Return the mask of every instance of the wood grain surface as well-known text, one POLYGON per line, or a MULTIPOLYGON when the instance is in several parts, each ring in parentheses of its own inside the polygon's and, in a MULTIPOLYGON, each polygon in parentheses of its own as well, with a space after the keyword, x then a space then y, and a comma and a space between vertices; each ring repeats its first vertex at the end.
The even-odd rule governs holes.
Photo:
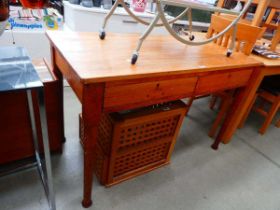
POLYGON ((136 65, 130 65, 130 58, 133 52, 136 47, 139 35, 135 34, 108 34, 105 40, 100 40, 97 33, 93 33, 87 32, 83 33, 75 32, 60 32, 48 31, 47 35, 57 50, 84 84, 99 82, 104 82, 127 79, 151 77, 156 76, 166 76, 180 74, 186 71, 189 73, 196 72, 203 72, 208 71, 260 66, 261 63, 241 53, 235 53, 229 58, 225 56, 227 50, 214 44, 210 44, 199 46, 189 46, 178 42, 170 36, 150 36, 145 41, 141 50, 139 60, 136 65))

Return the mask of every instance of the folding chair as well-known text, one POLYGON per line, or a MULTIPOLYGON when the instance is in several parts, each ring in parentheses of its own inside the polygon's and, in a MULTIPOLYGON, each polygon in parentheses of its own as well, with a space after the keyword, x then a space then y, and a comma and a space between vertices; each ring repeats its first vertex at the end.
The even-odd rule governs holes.
POLYGON ((140 23, 147 25, 149 25, 145 32, 141 36, 139 40, 136 48, 132 56, 131 60, 131 64, 135 64, 138 58, 140 49, 146 37, 150 34, 154 27, 158 27, 162 26, 166 28, 169 33, 178 41, 187 45, 197 46, 206 44, 218 39, 226 33, 232 28, 232 41, 227 52, 227 56, 230 56, 233 52, 238 22, 245 13, 249 7, 253 0, 248 0, 243 9, 240 13, 230 10, 215 6, 211 4, 205 3, 200 0, 154 0, 157 7, 157 11, 153 20, 149 23, 145 21, 133 14, 125 4, 123 0, 117 0, 105 18, 99 35, 101 39, 105 39, 106 34, 105 31, 106 24, 108 20, 112 15, 119 4, 121 4, 130 16, 140 23), (227 14, 236 15, 236 17, 224 30, 217 34, 205 40, 199 41, 193 41, 192 30, 192 14, 191 16, 192 9, 195 9, 207 11, 227 14), (190 35, 189 40, 185 39, 174 31, 170 25, 175 22, 186 14, 187 12, 188 14, 190 29, 190 35), (175 6, 185 8, 183 12, 172 20, 167 20, 164 12, 165 6, 175 6), (161 20, 161 23, 158 21, 161 20))

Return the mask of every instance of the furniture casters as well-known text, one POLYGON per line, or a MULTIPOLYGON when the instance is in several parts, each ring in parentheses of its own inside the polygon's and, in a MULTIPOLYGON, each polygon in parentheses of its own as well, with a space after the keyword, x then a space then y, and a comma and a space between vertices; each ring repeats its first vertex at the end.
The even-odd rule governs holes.
POLYGON ((227 53, 226 54, 227 57, 230 57, 232 54, 232 50, 228 49, 227 53))
POLYGON ((104 40, 106 36, 105 30, 103 29, 101 29, 99 33, 99 38, 102 40, 104 40))
POLYGON ((189 38, 190 41, 192 41, 196 38, 195 37, 194 35, 190 35, 189 38))
POLYGON ((133 53, 131 60, 131 64, 134 65, 137 61, 138 57, 138 53, 133 53))

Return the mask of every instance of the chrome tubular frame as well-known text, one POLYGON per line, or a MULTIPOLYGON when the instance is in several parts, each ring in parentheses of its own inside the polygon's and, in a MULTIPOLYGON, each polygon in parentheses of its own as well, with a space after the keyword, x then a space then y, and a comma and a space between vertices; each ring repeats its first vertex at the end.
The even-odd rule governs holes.
POLYGON ((227 57, 231 55, 234 49, 237 30, 237 24, 241 18, 249 8, 253 0, 248 0, 240 13, 233 11, 217 7, 197 4, 190 2, 178 2, 171 0, 153 0, 156 4, 157 8, 157 12, 153 20, 149 23, 134 15, 130 10, 125 4, 123 0, 117 0, 105 18, 100 32, 101 33, 100 38, 103 39, 105 38, 105 27, 108 20, 112 15, 119 4, 123 6, 127 13, 138 22, 149 26, 141 36, 139 40, 136 48, 132 56, 131 64, 135 64, 139 55, 139 52, 145 38, 150 34, 154 27, 164 26, 169 33, 177 40, 187 45, 195 46, 207 44, 219 38, 229 31, 232 27, 233 29, 232 40, 229 48, 227 53, 227 57), (224 30, 210 38, 202 41, 193 41, 192 30, 192 10, 193 8, 207 11, 238 15, 224 30), (170 25, 185 15, 187 13, 189 24, 189 40, 182 37, 175 32, 170 25), (179 15, 171 20, 167 20, 166 16, 164 12, 164 7, 167 5, 177 6, 185 8, 183 12, 179 15), (158 23, 159 19, 162 22, 158 23))
POLYGON ((46 111, 44 99, 44 91, 43 87, 39 88, 36 88, 35 92, 37 93, 38 102, 39 104, 40 120, 42 131, 43 144, 44 156, 44 160, 46 161, 42 161, 42 159, 40 156, 39 144, 34 113, 34 109, 32 97, 32 93, 30 89, 27 90, 28 105, 29 109, 31 123, 33 139, 38 171, 40 175, 41 180, 44 187, 50 210, 56 210, 55 198, 53 186, 52 172, 50 154, 49 142, 47 125, 46 111))

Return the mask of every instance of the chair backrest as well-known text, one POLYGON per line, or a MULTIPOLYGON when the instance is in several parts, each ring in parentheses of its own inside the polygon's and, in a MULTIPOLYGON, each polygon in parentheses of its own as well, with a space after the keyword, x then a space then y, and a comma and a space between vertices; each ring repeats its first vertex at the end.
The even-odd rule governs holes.
POLYGON ((264 24, 264 26, 268 28, 273 30, 277 30, 280 22, 280 9, 278 9, 272 8, 267 19, 266 20, 264 24))
POLYGON ((264 28, 267 29, 267 28, 275 32, 274 33, 274 34, 271 41, 271 45, 270 49, 273 51, 276 51, 277 45, 279 44, 280 40, 280 9, 278 9, 272 8, 268 17, 264 24, 264 28))
MULTIPOLYGON (((237 28, 236 40, 235 49, 236 51, 240 51, 247 55, 249 55, 251 52, 258 38, 260 33, 262 33, 262 28, 243 23, 238 23, 237 28)), ((211 23, 209 29, 208 28, 207 38, 209 38, 216 34, 217 34, 224 30, 231 22, 231 20, 225 17, 219 15, 213 14, 211 18, 211 23)), ((215 43, 226 48, 230 46, 233 29, 230 29, 228 32, 215 41, 215 43)))

